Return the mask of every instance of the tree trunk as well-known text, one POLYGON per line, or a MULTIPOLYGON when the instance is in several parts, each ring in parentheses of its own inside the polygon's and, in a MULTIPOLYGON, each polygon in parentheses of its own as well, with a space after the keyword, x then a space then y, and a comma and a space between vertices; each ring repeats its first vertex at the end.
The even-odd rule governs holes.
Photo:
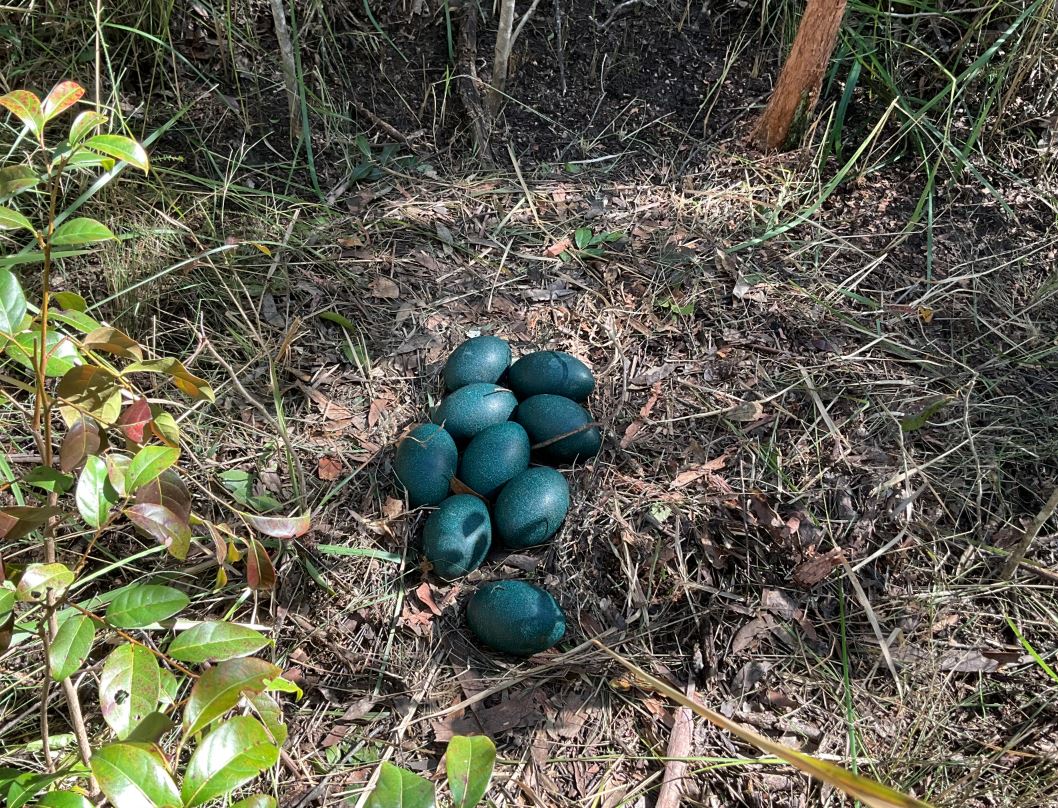
POLYGON ((751 137, 760 146, 767 149, 781 149, 792 139, 791 134, 798 135, 800 128, 814 107, 820 91, 822 80, 834 48, 846 5, 846 0, 808 0, 804 16, 801 21, 790 53, 781 71, 779 79, 764 112, 756 124, 751 137))

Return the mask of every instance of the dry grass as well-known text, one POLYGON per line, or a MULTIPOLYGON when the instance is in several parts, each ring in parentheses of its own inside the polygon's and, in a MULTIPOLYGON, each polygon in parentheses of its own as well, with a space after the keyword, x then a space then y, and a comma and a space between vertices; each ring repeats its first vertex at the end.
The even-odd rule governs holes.
MULTIPOLYGON (((199 456, 195 477, 205 490, 225 468, 253 470, 261 493, 313 505, 315 530, 282 554, 275 598, 246 597, 237 581, 214 594, 204 579, 173 573, 197 593, 203 614, 228 612, 275 625, 276 657, 307 694, 289 709, 292 765, 278 771, 275 788, 284 806, 332 805, 361 798, 379 759, 434 773, 451 731, 488 731, 502 758, 491 796, 496 805, 636 806, 653 803, 665 765, 674 713, 584 642, 598 635, 642 666, 763 732, 946 806, 1056 805, 1055 693, 1058 687, 1017 641, 1007 617, 1053 667, 1058 643, 1058 539, 1050 522, 1011 583, 1000 580, 1005 555, 1058 482, 1057 252, 1054 187, 995 179, 1012 217, 975 183, 938 184, 929 225, 907 225, 924 180, 906 161, 847 181, 806 221, 759 245, 753 241, 815 205, 836 168, 817 169, 815 146, 783 159, 746 155, 737 140, 700 138, 663 121, 598 123, 594 131, 634 130, 622 158, 564 168, 520 156, 519 171, 414 160, 382 167, 379 179, 359 186, 343 182, 361 160, 337 101, 319 97, 328 159, 317 158, 323 192, 346 185, 329 206, 316 202, 307 174, 236 124, 240 116, 214 94, 201 99, 168 142, 179 157, 133 195, 165 212, 124 221, 139 234, 128 249, 106 255, 105 315, 132 324, 159 350, 188 353, 219 390, 217 408, 197 408, 182 423, 199 456), (536 552, 495 555, 467 581, 449 587, 420 572, 415 549, 422 514, 404 512, 390 467, 392 445, 441 393, 437 373, 451 349, 478 330, 507 337, 519 352, 555 346, 588 360, 600 383, 589 407, 606 429, 600 458, 568 473, 574 505, 556 542, 536 552), (460 614, 467 595, 479 580, 526 576, 550 588, 567 612, 571 631, 560 649, 525 662, 498 658, 471 643, 460 614), (547 250, 579 226, 625 234, 600 261, 560 261, 547 250), (202 347, 203 336, 226 358, 251 396, 271 413, 265 420, 202 347), (684 146, 679 173, 661 146, 676 136, 684 146), (318 315, 327 311, 350 319, 355 335, 318 315)), ((843 800, 705 725, 695 724, 688 750, 687 805, 841 805, 843 800)), ((13 668, 14 651, 1 659, 0 732, 9 757, 33 758, 32 665, 13 668)), ((148 556, 116 571, 125 581, 169 568, 148 556)), ((263 70, 246 97, 271 98, 277 78, 263 70)), ((336 47, 320 32, 327 18, 313 5, 303 30, 336 47)), ((582 136, 584 152, 612 147, 617 135, 582 136)), ((374 32, 359 30, 366 52, 389 52, 374 32)), ((880 166, 890 155, 883 139, 862 163, 880 166)), ((99 548, 101 565, 130 548, 99 548)), ((1038 176, 1047 180, 1055 164, 1039 157, 1038 176)))

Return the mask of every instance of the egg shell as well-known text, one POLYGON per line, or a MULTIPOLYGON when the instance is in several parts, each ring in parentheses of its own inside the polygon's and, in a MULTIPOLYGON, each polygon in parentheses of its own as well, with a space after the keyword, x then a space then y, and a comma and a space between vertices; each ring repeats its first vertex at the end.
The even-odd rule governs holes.
POLYGON ((446 397, 435 410, 431 419, 434 423, 442 425, 459 444, 465 443, 487 427, 507 420, 517 405, 517 400, 510 390, 491 383, 472 383, 457 390, 446 397))
POLYGON ((486 504, 477 497, 465 494, 447 497, 427 520, 423 532, 423 554, 432 564, 435 573, 445 579, 458 578, 477 568, 483 561, 491 544, 491 521, 486 504))
POLYGON ((446 389, 451 392, 472 383, 497 383, 504 375, 511 363, 512 354, 509 344, 504 340, 494 336, 484 335, 466 340, 454 350, 446 363, 443 373, 446 389))
POLYGON ((528 656, 546 650, 560 641, 566 632, 565 616, 553 597, 541 588, 522 580, 504 580, 484 584, 477 590, 468 603, 466 614, 469 628, 480 641, 498 651, 519 656, 528 656))
POLYGON ((413 508, 425 505, 436 505, 448 496, 451 479, 455 475, 458 463, 458 451, 454 440, 448 432, 436 424, 422 424, 411 430, 398 446, 394 463, 394 470, 399 481, 407 491, 409 503, 413 508))
POLYGON ((582 403, 595 388, 595 380, 589 368, 576 357, 562 351, 541 351, 528 354, 517 360, 510 368, 507 383, 520 400, 541 394, 558 395, 582 403))
POLYGON ((506 483, 527 469, 530 458, 530 445, 529 438, 523 427, 515 422, 508 421, 490 426, 475 435, 464 451, 459 466, 459 480, 481 496, 492 500, 506 483))
POLYGON ((506 546, 513 549, 521 549, 541 544, 552 538, 564 520, 570 504, 569 486, 562 474, 550 467, 534 467, 521 473, 504 486, 497 500, 494 512, 496 533, 506 546))
POLYGON ((513 418, 524 427, 533 445, 540 444, 564 434, 574 433, 541 449, 541 455, 550 462, 558 464, 570 463, 595 456, 601 448, 601 435, 598 427, 584 428, 593 421, 585 409, 571 399, 551 394, 541 394, 526 399, 518 406, 513 418))

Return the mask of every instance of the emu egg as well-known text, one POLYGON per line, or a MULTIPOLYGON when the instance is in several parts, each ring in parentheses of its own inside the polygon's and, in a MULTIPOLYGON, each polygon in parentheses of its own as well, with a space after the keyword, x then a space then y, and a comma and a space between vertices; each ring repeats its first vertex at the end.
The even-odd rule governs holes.
POLYGON ((528 467, 530 456, 530 444, 528 436, 522 426, 514 422, 508 421, 487 427, 477 434, 465 449, 460 463, 458 476, 461 482, 482 496, 492 500, 508 481, 525 471, 528 467))
POLYGON ((450 482, 456 471, 458 460, 458 451, 452 436, 444 429, 434 424, 424 424, 414 428, 398 445, 394 465, 397 478, 407 491, 411 507, 439 504, 448 494, 450 482))
POLYGON ((565 616, 551 594, 536 586, 522 580, 504 580, 483 584, 471 598, 467 607, 467 622, 472 632, 485 644, 501 652, 519 656, 528 656, 550 648, 562 639, 565 633, 565 616))
POLYGON ((497 383, 511 363, 511 349, 507 342, 494 336, 483 335, 466 341, 453 351, 444 367, 444 377, 446 390, 453 391, 472 383, 497 383))
POLYGON ((518 475, 503 487, 495 507, 496 532, 508 548, 520 549, 541 544, 551 538, 559 528, 568 510, 570 502, 568 485, 563 475, 551 467, 534 467, 518 475))
POLYGON ((518 406, 513 418, 524 427, 530 438, 532 444, 538 444, 568 433, 574 433, 543 448, 541 453, 550 461, 556 463, 567 463, 596 455, 601 447, 601 436, 598 427, 588 427, 592 420, 584 408, 568 398, 551 394, 539 394, 526 399, 518 406))
POLYGON ((507 421, 517 404, 517 400, 509 390, 490 383, 472 383, 455 391, 445 398, 435 410, 432 419, 434 423, 440 424, 459 442, 467 441, 489 426, 507 421))
POLYGON ((534 395, 545 394, 554 394, 582 403, 594 389, 595 381, 589 368, 577 358, 567 353, 558 351, 541 351, 528 354, 515 362, 510 369, 508 383, 518 398, 523 400, 534 395))
POLYGON ((487 507, 484 502, 472 495, 457 495, 446 498, 426 522, 423 534, 423 553, 432 564, 435 572, 442 578, 451 579, 465 575, 479 566, 488 552, 491 541, 491 524, 487 507))

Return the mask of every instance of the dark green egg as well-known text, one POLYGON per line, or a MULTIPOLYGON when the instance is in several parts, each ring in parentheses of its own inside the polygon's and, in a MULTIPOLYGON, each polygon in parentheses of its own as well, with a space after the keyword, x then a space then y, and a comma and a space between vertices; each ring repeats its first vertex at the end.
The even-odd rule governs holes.
POLYGON ((551 462, 561 464, 592 457, 598 453, 601 447, 601 436, 598 427, 586 427, 593 421, 585 409, 570 399, 552 394, 540 394, 526 399, 518 406, 513 418, 524 427, 533 446, 571 432, 576 432, 541 449, 541 454, 551 462))
POLYGON ((452 436, 444 429, 434 424, 424 424, 414 428, 398 445, 394 465, 396 476, 408 493, 409 504, 413 507, 438 504, 448 495, 451 479, 455 474, 458 462, 458 451, 452 436))
POLYGON ((435 410, 431 420, 436 424, 440 424, 460 443, 468 441, 475 435, 489 426, 507 421, 517 404, 517 400, 508 389, 489 383, 472 383, 455 391, 446 397, 435 410))
POLYGON ((595 380, 589 368, 576 357, 562 351, 541 351, 528 354, 515 362, 509 370, 508 385, 520 400, 541 394, 554 394, 582 403, 595 388, 595 380))
POLYGON ((507 342, 494 336, 484 335, 466 341, 453 351, 444 367, 444 377, 446 390, 453 391, 472 383, 497 383, 511 364, 511 349, 507 342))
POLYGON ((507 421, 487 427, 477 434, 470 442, 464 451, 459 467, 458 479, 483 497, 493 499, 507 482, 527 469, 530 457, 530 442, 524 428, 515 422, 507 421))
POLYGON ((551 538, 560 526, 567 513, 570 502, 568 485, 562 474, 550 467, 534 467, 518 475, 503 487, 494 509, 496 533, 508 548, 520 549, 541 544, 551 538))
POLYGON ((527 582, 518 580, 504 580, 483 584, 471 598, 467 607, 467 622, 472 632, 485 644, 501 652, 519 656, 527 656, 546 650, 560 641, 565 633, 565 617, 560 607, 548 592, 527 582))
POLYGON ((473 495, 455 495, 444 500, 436 511, 428 518, 423 531, 423 553, 432 564, 435 572, 442 578, 451 579, 465 575, 480 566, 491 545, 491 523, 487 507, 483 501, 473 495))

